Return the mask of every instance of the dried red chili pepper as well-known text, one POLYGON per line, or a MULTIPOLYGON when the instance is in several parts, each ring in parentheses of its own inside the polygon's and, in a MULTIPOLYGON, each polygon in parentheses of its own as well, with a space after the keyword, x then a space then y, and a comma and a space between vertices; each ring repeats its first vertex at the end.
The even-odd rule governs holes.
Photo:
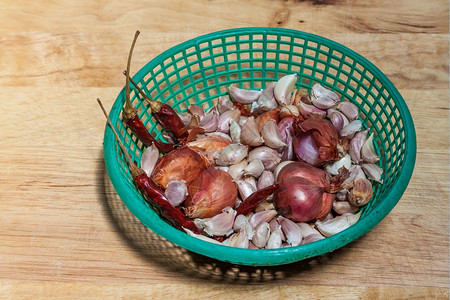
POLYGON ((139 190, 143 194, 145 199, 154 207, 159 210, 160 214, 180 229, 183 227, 188 229, 198 234, 200 233, 198 228, 192 220, 185 216, 181 210, 171 205, 168 201, 163 191, 147 176, 145 172, 134 164, 125 147, 118 137, 117 133, 100 100, 101 99, 97 99, 100 106, 107 119, 108 123, 113 131, 126 158, 130 171, 132 177, 139 190))
MULTIPOLYGON (((150 105, 151 112, 155 118, 161 125, 164 129, 172 133, 175 137, 180 143, 184 143, 187 139, 189 134, 188 129, 183 123, 178 114, 174 111, 172 107, 165 103, 155 100, 150 99, 140 87, 136 83, 131 77, 129 80, 134 86, 138 91, 150 105)), ((125 76, 127 73, 125 70, 124 72, 125 76)))
POLYGON ((254 210, 259 203, 260 203, 272 194, 278 189, 279 185, 280 184, 275 184, 273 185, 272 185, 257 191, 252 194, 239 205, 237 209, 237 215, 241 214, 245 215, 250 212, 254 210))
MULTIPOLYGON (((175 148, 173 145, 158 141, 150 134, 141 120, 137 114, 137 109, 132 106, 130 99, 129 76, 127 75, 126 83, 126 99, 125 106, 123 110, 122 115, 123 120, 126 124, 138 137, 145 145, 149 146, 153 143, 158 149, 166 153, 171 151, 175 148)), ((131 59, 133 50, 138 36, 140 32, 137 31, 133 40, 132 46, 131 46, 128 58, 127 67, 127 74, 129 73, 131 59)))

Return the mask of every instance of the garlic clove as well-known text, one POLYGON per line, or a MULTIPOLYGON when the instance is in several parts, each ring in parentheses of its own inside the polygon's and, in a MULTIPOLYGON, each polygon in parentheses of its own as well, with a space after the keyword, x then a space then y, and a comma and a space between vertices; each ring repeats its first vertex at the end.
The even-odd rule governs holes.
POLYGON ((277 151, 266 146, 262 146, 251 150, 248 154, 248 158, 246 158, 250 161, 256 159, 260 159, 264 165, 265 169, 268 170, 272 170, 280 163, 281 159, 281 155, 277 151))
POLYGON ((217 107, 219 114, 223 114, 226 111, 231 110, 235 108, 233 104, 230 99, 226 96, 220 96, 218 99, 217 107))
POLYGON ((364 163, 366 164, 362 164, 361 166, 364 172, 367 176, 369 178, 380 183, 382 183, 381 176, 383 172, 383 169, 377 165, 372 163, 364 163))
POLYGON ((352 161, 356 163, 360 163, 362 159, 361 158, 361 150, 367 138, 368 129, 363 131, 357 132, 350 141, 348 153, 350 154, 352 161))
POLYGON ((249 117, 245 123, 241 128, 241 133, 240 138, 241 142, 245 145, 254 146, 258 146, 263 145, 264 141, 260 134, 254 117, 249 117))
POLYGON ((284 161, 289 161, 295 158, 295 153, 293 141, 293 136, 291 132, 287 127, 284 131, 284 135, 285 137, 284 141, 286 145, 285 147, 281 149, 281 160, 284 161))
POLYGON ((261 175, 264 170, 264 166, 261 160, 257 159, 253 159, 255 160, 250 161, 244 170, 244 176, 252 176, 257 178, 261 175))
POLYGON ((248 234, 248 239, 251 240, 253 238, 254 234, 254 230, 252 226, 250 224, 247 218, 243 215, 239 215, 237 216, 236 217, 233 226, 233 230, 237 232, 238 232, 244 227, 246 228, 247 236, 248 234))
POLYGON ((247 116, 243 116, 241 115, 238 121, 239 126, 243 127, 242 126, 244 125, 248 118, 247 116))
POLYGON ((350 121, 356 120, 359 116, 359 114, 358 107, 354 104, 348 101, 344 101, 340 103, 338 107, 339 111, 343 113, 350 121))
POLYGON ((230 134, 231 138, 234 143, 241 143, 240 137, 241 133, 241 128, 237 122, 235 120, 231 119, 230 120, 230 134))
POLYGON ((241 89, 233 85, 228 86, 228 91, 231 98, 235 101, 241 104, 250 104, 254 101, 258 100, 262 92, 261 90, 259 91, 245 89, 241 89))
POLYGON ((263 90, 258 100, 257 99, 257 104, 260 112, 269 111, 278 107, 278 104, 275 98, 274 93, 274 89, 276 85, 276 82, 272 82, 263 90))
POLYGON ((299 227, 302 233, 303 238, 305 238, 309 236, 310 235, 316 235, 316 234, 320 235, 320 232, 312 226, 305 222, 298 222, 300 223, 296 223, 299 227))
POLYGON ((367 139, 364 143, 361 149, 361 157, 364 162, 370 163, 374 163, 378 162, 379 158, 379 157, 376 153, 373 141, 374 134, 372 133, 367 139))
POLYGON ((275 120, 271 119, 264 124, 261 130, 261 134, 266 146, 277 150, 287 145, 283 142, 281 136, 279 129, 275 120))
POLYGON ((256 187, 255 187, 250 183, 246 181, 242 180, 237 180, 239 181, 236 181, 237 188, 241 197, 242 200, 244 201, 252 194, 256 191, 256 187))
POLYGON ((301 243, 303 236, 302 238, 302 233, 300 228, 297 224, 290 220, 281 216, 278 219, 281 226, 281 228, 286 238, 287 243, 288 243, 292 246, 297 246, 301 243))
POLYGON ((327 109, 331 108, 335 106, 339 103, 340 100, 338 95, 330 90, 324 87, 318 83, 317 83, 313 85, 310 95, 311 100, 313 105, 319 108, 323 109, 327 109))
POLYGON ((141 167, 147 175, 148 176, 150 177, 157 162, 159 158, 159 150, 153 145, 155 144, 152 144, 148 147, 143 150, 140 161, 141 167))
POLYGON ((230 165, 227 172, 233 177, 234 181, 237 181, 242 179, 244 175, 244 171, 246 166, 247 166, 247 160, 243 159, 242 161, 236 164, 232 165, 230 165))
POLYGON ((247 155, 248 151, 246 146, 241 144, 232 144, 225 147, 219 152, 217 157, 216 160, 216 164, 220 166, 227 166, 236 164, 242 161, 247 155))
POLYGON ((231 110, 226 111, 219 116, 218 125, 217 129, 219 132, 228 133, 230 129, 230 121, 231 119, 235 121, 235 122, 239 122, 239 120, 241 116, 241 114, 240 110, 235 109, 231 109, 231 110))
POLYGON ((346 117, 341 113, 337 111, 334 111, 329 114, 330 123, 331 122, 338 132, 340 131, 349 123, 346 117))
POLYGON ((274 210, 275 208, 274 204, 273 203, 266 200, 261 203, 255 208, 254 212, 258 212, 266 210, 274 210))
POLYGON ((188 108, 188 110, 191 114, 193 117, 197 117, 199 122, 205 117, 205 113, 202 107, 198 105, 194 104, 191 104, 188 108))
POLYGON ((290 104, 292 105, 287 105, 281 108, 279 115, 280 119, 282 119, 286 117, 290 117, 292 116, 294 117, 299 116, 300 113, 298 108, 294 105, 290 104))
POLYGON ((356 223, 359 220, 361 212, 356 214, 347 214, 340 216, 338 216, 330 220, 323 222, 317 220, 315 224, 317 228, 325 237, 329 237, 338 233, 348 228, 356 223))
POLYGON ((204 129, 205 132, 212 132, 216 131, 218 127, 219 115, 216 108, 212 107, 205 115, 203 119, 200 122, 198 126, 204 129))
POLYGON ((271 233, 267 242, 266 249, 277 249, 281 247, 282 243, 281 231, 280 229, 272 232, 271 233))
POLYGON ((333 175, 338 175, 339 173, 339 169, 343 167, 348 170, 351 167, 352 163, 351 159, 349 154, 346 154, 346 155, 337 161, 333 162, 335 163, 325 165, 325 170, 329 173, 333 175))
POLYGON ((255 178, 256 177, 250 176, 246 176, 243 180, 247 182, 256 190, 257 190, 257 182, 255 178))
POLYGON ((185 200, 188 195, 188 189, 187 191, 186 181, 182 180, 178 181, 174 180, 175 181, 170 181, 167 185, 165 191, 165 195, 170 204, 175 207, 179 205, 185 200))
POLYGON ((361 131, 362 127, 362 121, 360 120, 354 120, 344 127, 342 129, 339 133, 340 136, 343 137, 350 139, 358 132, 361 131))
POLYGON ((252 243, 257 247, 259 248, 263 248, 266 246, 270 236, 270 227, 268 222, 261 222, 255 229, 255 233, 252 239, 252 243))
POLYGON ((191 122, 192 118, 192 115, 188 112, 184 112, 182 113, 178 113, 178 115, 180 118, 182 122, 185 126, 189 126, 191 122))
POLYGON ((344 189, 342 190, 337 193, 336 194, 336 198, 338 201, 342 201, 346 200, 348 191, 347 189, 344 189))
POLYGON ((261 211, 253 214, 249 219, 249 222, 252 227, 255 228, 262 222, 269 222, 277 215, 277 211, 275 210, 264 210, 266 211, 261 211))
POLYGON ((275 168, 273 172, 274 178, 276 183, 278 176, 278 175, 282 168, 291 163, 295 161, 289 160, 281 162, 275 167, 275 168))
POLYGON ((183 227, 184 231, 189 235, 193 237, 197 238, 201 240, 220 245, 221 243, 216 240, 200 234, 197 234, 188 229, 183 227))
POLYGON ((354 181, 354 183, 353 188, 349 190, 349 193, 347 194, 347 198, 350 204, 359 207, 366 205, 370 200, 373 194, 373 190, 371 182, 368 179, 364 178, 360 178, 354 181))
POLYGON ((257 190, 259 190, 274 184, 275 180, 274 181, 274 176, 272 172, 267 170, 264 170, 261 174, 258 180, 257 185, 257 190))
POLYGON ((311 117, 321 118, 325 118, 327 114, 328 113, 324 110, 320 109, 311 104, 304 103, 303 101, 299 101, 297 105, 300 114, 306 119, 313 118, 311 117))
POLYGON ((335 201, 333 204, 333 209, 336 213, 340 215, 348 213, 353 213, 357 211, 358 209, 358 207, 352 205, 347 201, 335 201))
POLYGON ((230 141, 232 141, 231 137, 227 134, 222 132, 209 132, 211 133, 206 133, 204 134, 208 137, 217 138, 217 139, 222 138, 226 139, 230 141))
POLYGON ((274 94, 275 98, 280 105, 283 106, 291 104, 291 94, 295 88, 295 86, 298 80, 298 75, 296 74, 289 74, 291 75, 286 75, 279 79, 276 84, 274 90, 274 94))
POLYGON ((343 184, 341 185, 345 185, 351 182, 353 182, 361 178, 366 179, 365 173, 364 172, 361 167, 362 166, 356 165, 352 165, 350 169, 349 170, 350 174, 348 178, 344 180, 343 184))
POLYGON ((226 236, 233 233, 233 228, 234 220, 237 212, 230 207, 226 207, 221 213, 211 218, 200 219, 198 218, 194 219, 194 223, 196 224, 198 228, 204 230, 208 235, 213 236, 226 236))
POLYGON ((303 239, 301 245, 303 245, 315 242, 326 238, 320 234, 312 234, 310 235, 309 235, 303 239))
POLYGON ((243 227, 239 232, 231 236, 226 244, 231 247, 243 248, 247 248, 249 247, 249 243, 248 234, 245 227, 243 227))

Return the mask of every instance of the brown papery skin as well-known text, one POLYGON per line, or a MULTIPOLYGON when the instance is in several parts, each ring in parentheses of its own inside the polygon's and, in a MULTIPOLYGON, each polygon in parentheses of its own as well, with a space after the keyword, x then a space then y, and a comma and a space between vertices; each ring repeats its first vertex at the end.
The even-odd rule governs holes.
POLYGON ((337 144, 339 143, 339 137, 337 132, 335 128, 331 122, 327 120, 323 119, 315 118, 311 118, 301 122, 297 122, 294 128, 298 133, 300 129, 303 132, 311 132, 313 138, 315 142, 319 149, 319 159, 325 161, 336 160, 338 156, 337 144))
POLYGON ((261 130, 265 123, 270 120, 273 119, 275 120, 278 125, 279 120, 279 116, 278 115, 281 108, 277 108, 263 113, 256 117, 255 122, 256 122, 258 127, 258 131, 261 132, 261 130))
POLYGON ((189 142, 185 145, 189 148, 206 156, 210 162, 214 162, 214 154, 221 150, 225 147, 233 143, 233 142, 225 138, 218 135, 208 135, 208 136, 189 142))
POLYGON ((224 208, 228 206, 233 207, 237 196, 237 189, 232 177, 227 172, 216 169, 213 165, 203 170, 203 171, 188 187, 188 193, 192 196, 185 201, 185 212, 188 217, 193 218, 209 218, 221 213, 224 208))
POLYGON ((184 180, 187 185, 199 177, 201 173, 208 165, 207 159, 203 156, 185 146, 182 147, 163 156, 156 165, 151 177, 157 185, 165 188, 170 181, 177 180, 177 181, 184 180))
POLYGON ((238 103, 234 101, 232 102, 235 107, 236 108, 241 111, 241 116, 250 117, 252 116, 256 118, 258 116, 257 114, 250 111, 247 107, 242 104, 238 103))

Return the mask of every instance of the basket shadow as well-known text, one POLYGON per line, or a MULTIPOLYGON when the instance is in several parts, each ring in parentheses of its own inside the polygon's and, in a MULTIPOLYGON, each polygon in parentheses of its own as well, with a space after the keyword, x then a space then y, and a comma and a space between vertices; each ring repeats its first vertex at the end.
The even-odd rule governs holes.
POLYGON ((174 244, 162 237, 154 233, 137 219, 127 208, 114 189, 106 170, 103 159, 100 159, 97 172, 99 175, 98 184, 100 188, 102 205, 107 216, 124 242, 144 259, 150 263, 155 264, 159 267, 192 280, 205 280, 217 283, 235 283, 242 284, 275 283, 282 279, 287 279, 303 272, 314 271, 324 267, 328 264, 338 260, 340 255, 351 250, 346 247, 341 248, 329 253, 316 257, 285 265, 275 266, 243 266, 224 262, 189 251, 174 244))

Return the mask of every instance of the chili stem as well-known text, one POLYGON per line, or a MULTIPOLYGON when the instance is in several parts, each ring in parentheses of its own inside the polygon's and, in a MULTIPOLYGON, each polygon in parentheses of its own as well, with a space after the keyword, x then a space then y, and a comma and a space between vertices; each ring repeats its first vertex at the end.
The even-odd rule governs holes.
POLYGON ((136 109, 132 106, 130 98, 129 76, 130 71, 130 67, 132 55, 136 42, 138 35, 139 37, 140 31, 136 31, 129 53, 127 63, 126 87, 126 96, 125 94, 126 101, 124 111, 125 114, 127 119, 129 119, 135 115, 136 113, 136 109))

